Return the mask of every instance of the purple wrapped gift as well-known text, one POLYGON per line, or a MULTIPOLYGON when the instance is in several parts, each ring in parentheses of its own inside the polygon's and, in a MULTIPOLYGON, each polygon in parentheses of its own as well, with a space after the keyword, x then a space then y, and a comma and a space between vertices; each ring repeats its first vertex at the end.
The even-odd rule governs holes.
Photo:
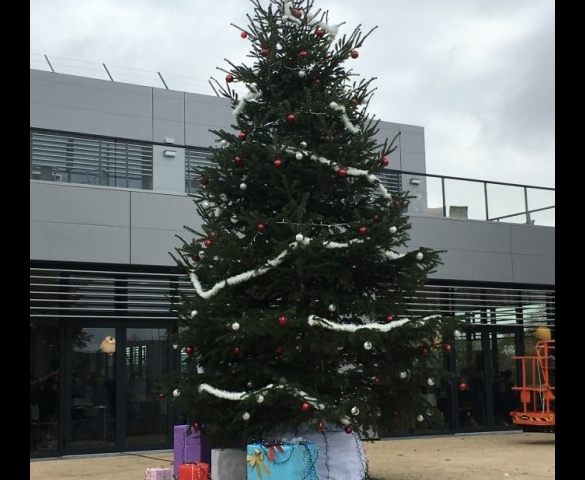
POLYGON ((182 464, 200 462, 211 463, 211 450, 193 427, 189 425, 174 425, 174 442, 173 446, 174 454, 174 474, 178 479, 179 466, 182 464))

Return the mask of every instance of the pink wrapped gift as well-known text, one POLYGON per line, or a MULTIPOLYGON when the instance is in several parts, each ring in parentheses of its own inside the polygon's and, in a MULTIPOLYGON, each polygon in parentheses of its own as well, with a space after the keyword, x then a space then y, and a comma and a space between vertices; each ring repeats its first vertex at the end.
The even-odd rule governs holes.
POLYGON ((173 480, 173 469, 170 467, 152 467, 146 469, 145 480, 173 480))

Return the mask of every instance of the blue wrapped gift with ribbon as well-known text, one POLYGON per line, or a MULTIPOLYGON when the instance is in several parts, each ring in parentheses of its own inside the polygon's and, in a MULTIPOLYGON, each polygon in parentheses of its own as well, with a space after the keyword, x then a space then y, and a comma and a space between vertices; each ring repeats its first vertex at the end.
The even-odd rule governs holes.
POLYGON ((247 480, 318 480, 317 470, 318 448, 316 444, 312 442, 300 441, 296 443, 291 443, 279 441, 265 442, 247 444, 247 480))

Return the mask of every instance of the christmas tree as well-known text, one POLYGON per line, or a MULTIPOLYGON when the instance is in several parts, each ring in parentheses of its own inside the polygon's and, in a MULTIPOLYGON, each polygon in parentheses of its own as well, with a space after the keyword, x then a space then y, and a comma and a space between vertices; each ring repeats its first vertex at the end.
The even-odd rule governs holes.
POLYGON ((409 247, 408 192, 389 190, 380 175, 391 162, 397 138, 377 142, 378 121, 366 112, 373 93, 370 80, 361 80, 346 64, 359 61, 359 49, 374 29, 363 35, 359 26, 349 35, 339 36, 341 24, 329 24, 329 12, 315 8, 313 0, 250 0, 254 8, 246 29, 232 24, 250 44, 251 65, 229 63, 222 81, 211 79, 217 94, 230 99, 234 120, 229 129, 213 130, 218 142, 212 149, 212 164, 196 169, 201 188, 192 196, 203 225, 197 229, 186 225, 190 238, 180 237, 181 244, 172 255, 189 277, 194 289, 180 292, 176 306, 181 328, 173 342, 184 352, 184 367, 167 378, 166 393, 186 419, 215 447, 228 447, 262 440, 279 428, 291 431, 302 427, 317 432, 331 424, 364 437, 419 424, 440 424, 441 414, 423 395, 444 377, 442 358, 454 328, 437 316, 409 317, 408 300, 440 263, 440 252, 420 246, 409 247), (236 93, 235 84, 246 88, 243 94, 236 93))

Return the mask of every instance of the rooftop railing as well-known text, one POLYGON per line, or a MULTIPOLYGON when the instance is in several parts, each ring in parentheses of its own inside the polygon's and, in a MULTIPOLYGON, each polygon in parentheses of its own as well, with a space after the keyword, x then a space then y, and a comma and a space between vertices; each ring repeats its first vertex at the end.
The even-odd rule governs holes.
POLYGON ((555 188, 541 187, 501 182, 401 171, 403 190, 409 191, 411 198, 408 214, 477 220, 547 226, 555 226, 555 188))

